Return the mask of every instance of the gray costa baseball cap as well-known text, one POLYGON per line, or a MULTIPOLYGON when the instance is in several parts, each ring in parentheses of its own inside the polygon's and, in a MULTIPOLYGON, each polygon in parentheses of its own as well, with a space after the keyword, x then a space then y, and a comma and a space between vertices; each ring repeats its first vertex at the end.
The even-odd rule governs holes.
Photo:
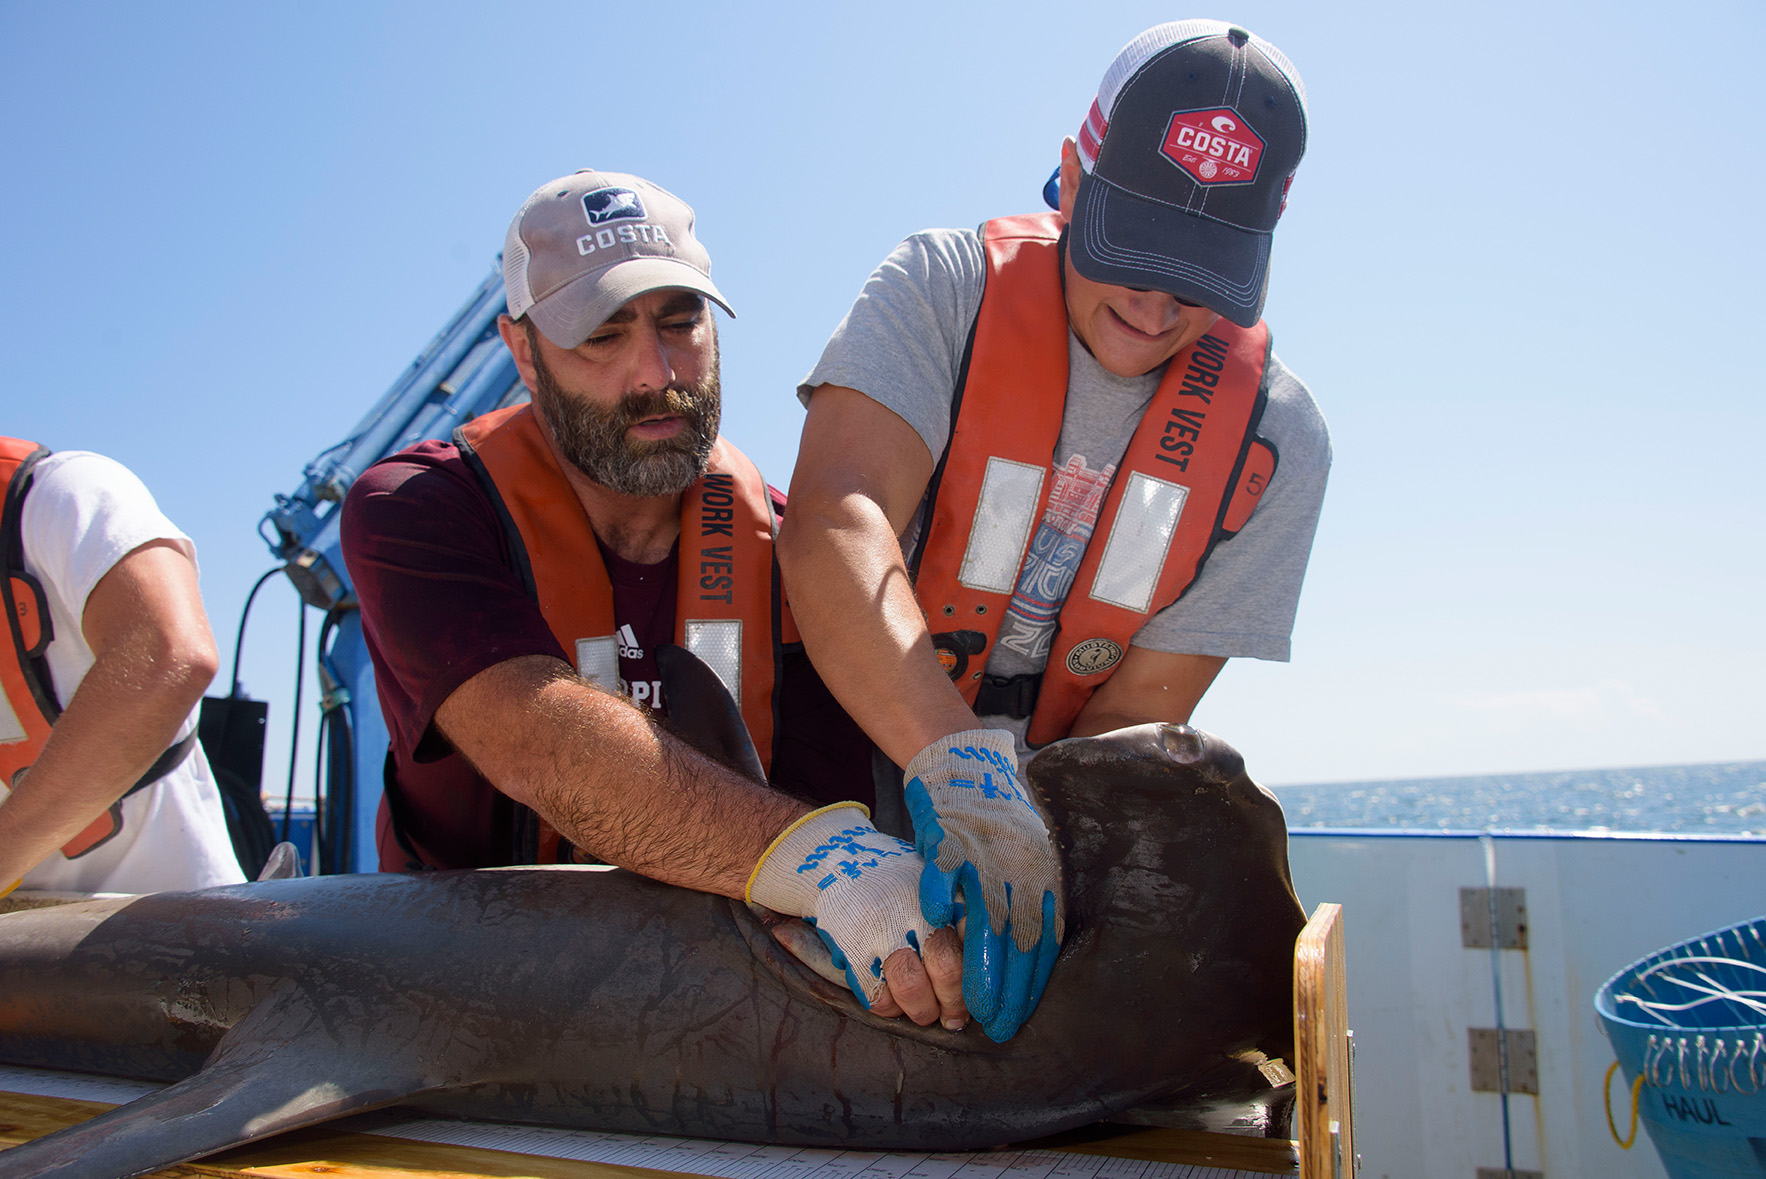
POLYGON ((1082 173, 1068 235, 1071 262, 1083 277, 1107 284, 1158 290, 1201 303, 1243 327, 1257 323, 1265 300, 1272 234, 1306 145, 1307 117, 1305 88, 1291 62, 1274 46, 1239 27, 1217 21, 1193 20, 1159 25, 1126 45, 1107 71, 1077 141, 1082 173))
POLYGON ((530 195, 511 222, 506 236, 502 264, 509 314, 517 319, 526 314, 549 341, 562 348, 575 348, 625 303, 652 290, 678 288, 699 292, 735 314, 711 280, 709 254, 694 236, 694 210, 667 190, 635 176, 584 169, 545 184, 530 195))

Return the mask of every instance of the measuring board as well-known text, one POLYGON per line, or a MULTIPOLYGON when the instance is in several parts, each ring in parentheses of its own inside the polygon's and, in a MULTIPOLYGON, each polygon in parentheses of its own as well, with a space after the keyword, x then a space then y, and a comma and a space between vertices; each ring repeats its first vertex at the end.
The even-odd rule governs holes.
MULTIPOLYGON (((961 1152, 891 1152, 798 1147, 410 1117, 395 1111, 380 1111, 327 1122, 328 1129, 457 1146, 734 1179, 968 1179, 1268 1179, 1260 1173, 1226 1168, 1038 1149, 961 1152)), ((157 1084, 63 1072, 0 1066, 0 1091, 121 1105, 163 1087, 157 1084)))

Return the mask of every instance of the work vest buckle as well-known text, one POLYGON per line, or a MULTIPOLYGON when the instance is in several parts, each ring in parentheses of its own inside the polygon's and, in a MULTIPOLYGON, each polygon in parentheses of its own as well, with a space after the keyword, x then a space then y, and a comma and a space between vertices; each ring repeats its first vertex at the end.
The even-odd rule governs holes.
POLYGON ((1027 673, 1011 676, 986 675, 983 679, 977 694, 974 709, 977 716, 1000 715, 1021 719, 1031 716, 1034 712, 1043 678, 1041 673, 1027 673))

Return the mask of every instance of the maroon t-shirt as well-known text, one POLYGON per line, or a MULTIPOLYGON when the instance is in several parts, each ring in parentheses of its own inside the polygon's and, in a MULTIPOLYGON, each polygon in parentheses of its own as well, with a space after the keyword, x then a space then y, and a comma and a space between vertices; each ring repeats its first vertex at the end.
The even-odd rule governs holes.
MULTIPOLYGON (((391 800, 382 799, 377 842, 383 871, 417 866, 395 836, 392 810, 420 863, 433 867, 487 867, 514 863, 521 811, 456 753, 433 724, 435 712, 451 693, 479 672, 512 658, 540 654, 572 664, 521 581, 506 532, 482 485, 451 443, 430 441, 376 463, 355 482, 342 509, 341 536, 391 744, 387 768, 391 800)), ((799 646, 783 650, 773 785, 819 803, 851 799, 871 803, 870 743, 829 694, 799 646)), ((601 551, 612 584, 621 678, 632 699, 666 713, 654 651, 675 639, 677 553, 655 566, 625 561, 602 546, 601 551)))

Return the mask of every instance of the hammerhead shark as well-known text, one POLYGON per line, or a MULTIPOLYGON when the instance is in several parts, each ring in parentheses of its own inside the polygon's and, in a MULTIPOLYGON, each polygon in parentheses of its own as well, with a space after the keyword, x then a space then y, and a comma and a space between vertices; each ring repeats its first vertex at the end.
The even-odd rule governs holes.
POLYGON ((130 1177, 297 1127, 393 1104, 441 1116, 630 1132, 867 1149, 967 1150, 1058 1133, 1158 1099, 1250 1051, 1291 1057, 1292 951, 1305 917, 1291 885, 1283 813, 1224 740, 1190 727, 1156 724, 1052 744, 1030 758, 1025 776, 1043 798, 1063 851, 1069 935, 1037 1011, 1010 1042, 875 1016, 787 949, 767 917, 735 901, 660 884, 624 870, 569 866, 318 877, 91 901, 0 916, 0 1062, 174 1083, 95 1119, 0 1153, 0 1176, 130 1177))

